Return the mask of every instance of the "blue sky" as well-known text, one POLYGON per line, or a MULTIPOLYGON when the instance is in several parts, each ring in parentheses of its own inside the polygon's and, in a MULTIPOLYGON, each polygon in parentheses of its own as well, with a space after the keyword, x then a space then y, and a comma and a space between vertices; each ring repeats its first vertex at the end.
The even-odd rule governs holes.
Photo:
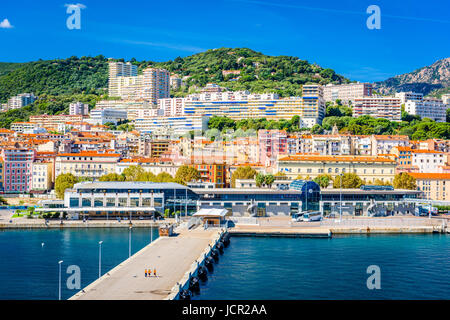
POLYGON ((80 0, 72 1, 0 0, 0 62, 21 62, 41 59, 65 58, 71 56, 95 55, 102 54, 108 57, 143 60, 164 61, 214 48, 225 47, 246 47, 271 55, 291 55, 331 68, 353 80, 366 81, 382 80, 394 75, 412 71, 446 57, 450 56, 450 1, 434 0, 423 1, 327 0, 190 0, 157 1, 153 0, 80 0), (87 7, 81 10, 81 30, 68 30, 66 26, 67 17, 65 4, 82 4, 87 7), (366 27, 367 7, 373 4, 381 8, 381 30, 370 30, 366 27), (9 20, 10 29, 4 19, 9 20))

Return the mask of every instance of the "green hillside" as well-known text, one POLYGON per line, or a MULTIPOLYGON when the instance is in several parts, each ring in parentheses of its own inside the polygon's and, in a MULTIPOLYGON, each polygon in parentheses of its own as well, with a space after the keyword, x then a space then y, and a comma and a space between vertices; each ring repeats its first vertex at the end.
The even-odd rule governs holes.
POLYGON ((140 64, 141 68, 148 66, 162 67, 182 77, 189 77, 186 81, 186 88, 180 92, 175 92, 174 95, 184 95, 195 88, 203 86, 211 82, 227 87, 232 90, 249 90, 253 92, 275 92, 283 96, 292 96, 301 94, 301 85, 310 82, 323 84, 334 83, 345 83, 350 81, 330 69, 326 69, 293 56, 270 56, 245 48, 221 48, 211 50, 183 58, 179 57, 172 61, 160 63, 144 62, 140 64), (234 71, 239 74, 227 74, 227 71, 234 71))
MULTIPOLYGON (((62 60, 57 60, 39 61, 20 64, 19 66, 9 66, 10 71, 0 76, 0 102, 4 102, 10 97, 20 93, 31 92, 37 95, 47 94, 54 95, 84 93, 103 93, 107 85, 107 60, 101 55, 96 57, 84 57, 80 58, 74 57, 62 60)), ((0 63, 0 75, 2 70, 7 70, 7 64, 3 67, 0 63)))
MULTIPOLYGON (((228 87, 233 90, 248 89, 257 92, 276 92, 283 96, 296 95, 301 93, 301 85, 308 82, 314 82, 324 84, 332 82, 340 83, 349 81, 337 74, 331 69, 326 69, 295 57, 285 56, 270 56, 248 49, 236 49, 222 48, 208 51, 183 58, 179 57, 172 61, 162 62, 143 61, 139 62, 133 59, 132 63, 138 65, 140 70, 148 66, 161 67, 181 76, 188 76, 186 88, 174 95, 182 95, 212 82, 228 87), (239 75, 225 74, 228 70, 239 71, 239 75)), ((98 56, 40 61, 20 64, 0 63, 0 102, 4 102, 11 96, 25 92, 32 92, 38 95, 45 94, 53 95, 86 93, 99 94, 104 93, 108 83, 108 74, 107 59, 102 56, 98 56)))

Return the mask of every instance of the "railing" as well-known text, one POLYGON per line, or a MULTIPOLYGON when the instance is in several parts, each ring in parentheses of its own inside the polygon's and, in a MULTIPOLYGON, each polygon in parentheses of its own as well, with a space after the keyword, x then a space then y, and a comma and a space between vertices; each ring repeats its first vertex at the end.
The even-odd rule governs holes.
POLYGON ((255 225, 258 225, 258 219, 253 217, 228 217, 228 220, 234 223, 235 224, 255 225))
POLYGON ((441 219, 417 218, 343 218, 341 222, 338 217, 335 219, 323 219, 320 224, 321 226, 330 227, 358 227, 363 228, 370 227, 368 228, 383 227, 410 227, 433 226, 438 226, 442 225, 441 219))
POLYGON ((202 219, 200 218, 192 218, 188 221, 187 226, 187 228, 188 230, 199 225, 201 225, 202 221, 202 219))

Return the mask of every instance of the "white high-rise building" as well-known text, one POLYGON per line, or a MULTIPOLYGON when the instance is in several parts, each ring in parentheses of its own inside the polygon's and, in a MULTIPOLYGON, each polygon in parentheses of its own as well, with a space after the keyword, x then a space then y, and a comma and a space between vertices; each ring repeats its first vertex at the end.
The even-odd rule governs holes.
POLYGON ((32 93, 22 93, 9 99, 7 105, 8 109, 18 109, 33 103, 38 98, 32 93))
POLYGON ((74 102, 69 105, 69 114, 72 115, 89 115, 89 106, 90 105, 79 102, 74 102))
POLYGON ((109 97, 120 97, 120 90, 122 79, 125 77, 137 77, 137 66, 133 65, 129 62, 126 63, 122 62, 109 62, 109 97))
POLYGON ((371 97, 367 97, 355 99, 353 107, 353 117, 357 117, 367 115, 377 118, 382 118, 387 119, 393 121, 401 121, 401 103, 400 98, 391 97, 375 96, 371 97))
POLYGON ((449 109, 450 107, 450 94, 443 94, 441 98, 444 104, 448 105, 449 109))
POLYGON ((407 101, 411 101, 420 102, 423 100, 423 95, 422 93, 408 92, 400 92, 395 94, 395 97, 399 98, 401 100, 401 104, 405 104, 407 101))
POLYGON ((446 122, 446 115, 447 105, 443 103, 443 101, 439 99, 430 98, 426 98, 421 101, 407 101, 405 104, 405 111, 410 114, 419 116, 422 118, 429 118, 437 122, 446 122))
POLYGON ((331 84, 327 85, 323 88, 323 94, 325 102, 333 102, 338 99, 342 101, 343 103, 348 104, 351 100, 352 104, 354 100, 358 98, 362 98, 366 96, 372 96, 372 83, 351 83, 349 84, 335 85, 331 84))
POLYGON ((158 68, 147 68, 144 70, 142 75, 137 75, 137 67, 128 63, 126 64, 118 62, 110 62, 109 67, 109 96, 114 97, 119 97, 126 100, 143 100, 148 101, 155 105, 157 104, 157 100, 170 97, 170 75, 167 70, 158 68))

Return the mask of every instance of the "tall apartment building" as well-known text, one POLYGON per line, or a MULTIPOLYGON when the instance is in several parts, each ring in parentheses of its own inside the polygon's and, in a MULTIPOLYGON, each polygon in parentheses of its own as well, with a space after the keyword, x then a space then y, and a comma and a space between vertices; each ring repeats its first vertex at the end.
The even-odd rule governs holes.
POLYGON ((127 119, 127 111, 120 110, 114 109, 93 109, 90 114, 90 118, 86 120, 89 123, 95 125, 103 125, 107 123, 111 123, 116 124, 119 122, 127 119))
POLYGON ((405 104, 407 101, 411 101, 420 102, 423 100, 423 94, 421 93, 410 92, 412 91, 408 92, 403 92, 395 93, 395 97, 398 98, 400 98, 401 102, 401 104, 405 104))
POLYGON ((170 74, 167 70, 158 68, 147 68, 144 70, 142 75, 137 75, 137 67, 129 63, 114 62, 110 62, 109 67, 109 96, 114 97, 119 97, 126 100, 144 100, 149 101, 156 106, 158 99, 167 98, 170 96, 170 74))
POLYGON ((302 95, 301 99, 302 101, 301 120, 300 127, 312 127, 316 124, 321 124, 323 119, 325 116, 325 103, 323 89, 322 85, 313 84, 309 85, 303 85, 302 90, 302 95))
POLYGON ((33 162, 36 156, 36 152, 34 149, 20 148, 4 148, 1 153, 4 163, 4 189, 6 193, 27 193, 31 190, 32 182, 32 168, 33 162))
POLYGON ((390 97, 372 96, 370 97, 359 98, 355 99, 353 107, 353 117, 357 117, 367 115, 377 118, 382 118, 387 119, 393 121, 401 121, 401 102, 400 98, 390 97))
MULTIPOLYGON (((161 111, 164 116, 178 117, 183 116, 225 116, 235 120, 239 120, 245 118, 265 118, 268 120, 277 120, 284 119, 289 120, 296 115, 300 116, 299 127, 311 127, 316 124, 320 124, 325 115, 325 104, 323 98, 322 86, 318 85, 305 85, 303 88, 303 96, 299 98, 295 97, 283 99, 279 99, 276 94, 251 94, 245 91, 237 92, 223 92, 222 88, 212 85, 199 95, 192 95, 185 98, 179 98, 163 99, 158 101, 158 105, 161 111)), ((146 119, 151 120, 152 117, 149 117, 135 120, 141 122, 146 119)))
POLYGON ((259 153, 260 157, 260 162, 267 167, 272 166, 277 160, 279 155, 285 155, 287 152, 287 132, 284 130, 259 130, 258 133, 259 153))
POLYGON ((410 100, 405 103, 405 111, 413 115, 417 115, 423 118, 429 118, 437 122, 446 122, 446 111, 448 106, 441 101, 443 100, 431 98, 426 98, 420 101, 414 101, 410 100))
POLYGON ((449 109, 450 107, 450 94, 443 94, 441 98, 444 104, 448 105, 449 109))
POLYGON ((348 104, 351 100, 352 104, 354 100, 358 98, 362 98, 368 96, 372 96, 372 83, 351 83, 349 84, 334 85, 332 84, 326 85, 323 89, 324 100, 327 102, 333 102, 338 99, 342 101, 343 103, 348 104))
POLYGON ((109 62, 109 96, 114 97, 119 97, 120 93, 119 89, 121 81, 121 78, 126 77, 137 77, 137 66, 133 65, 129 62, 126 63, 122 62, 109 62))
POLYGON ((89 115, 89 106, 90 105, 79 102, 74 102, 69 105, 69 114, 72 115, 85 115, 85 116, 89 115))
POLYGON ((30 104, 34 102, 37 98, 34 94, 30 93, 24 93, 10 98, 7 103, 7 108, 10 109, 16 109, 21 108, 30 104))
POLYGON ((168 70, 157 68, 146 68, 143 72, 143 80, 142 95, 142 99, 153 102, 155 105, 158 99, 169 98, 170 96, 170 74, 168 70))

